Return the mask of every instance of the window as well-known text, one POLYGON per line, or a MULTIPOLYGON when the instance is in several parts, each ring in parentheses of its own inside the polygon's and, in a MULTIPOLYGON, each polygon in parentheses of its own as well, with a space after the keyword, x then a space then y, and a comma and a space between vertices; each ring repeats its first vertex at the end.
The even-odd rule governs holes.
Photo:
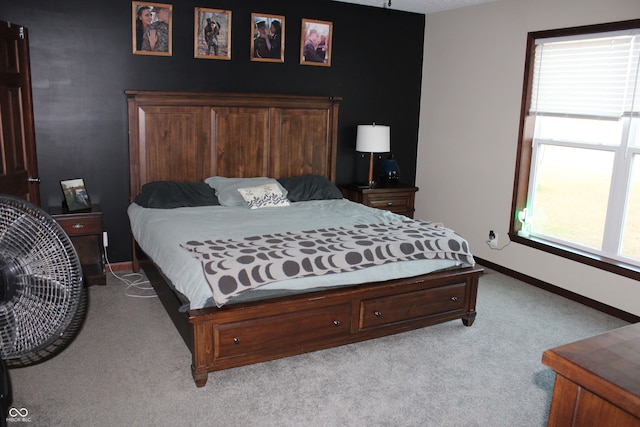
POLYGON ((529 33, 523 92, 523 102, 510 236, 515 241, 635 278, 640 278, 640 20, 629 21, 585 27, 529 33))

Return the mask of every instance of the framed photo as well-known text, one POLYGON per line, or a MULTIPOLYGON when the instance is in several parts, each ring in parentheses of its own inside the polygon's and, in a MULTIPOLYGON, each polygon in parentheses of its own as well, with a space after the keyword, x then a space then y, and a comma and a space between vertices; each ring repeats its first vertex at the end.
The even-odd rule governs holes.
POLYGON ((202 8, 195 8, 194 19, 194 58, 231 60, 231 11, 225 10, 202 8))
POLYGON ((91 205, 88 193, 85 186, 83 179, 79 178, 77 179, 61 180, 60 183, 64 197, 64 201, 63 205, 69 212, 87 211, 91 210, 91 205))
POLYGON ((332 37, 332 22, 307 19, 303 18, 302 21, 301 42, 300 55, 300 64, 307 65, 324 66, 331 67, 332 37))
POLYGON ((284 62, 284 38, 285 20, 284 16, 252 13, 251 18, 252 32, 250 61, 276 62, 284 62))
POLYGON ((134 1, 132 4, 132 45, 134 54, 145 55, 172 56, 172 5, 168 4, 139 2, 134 1))

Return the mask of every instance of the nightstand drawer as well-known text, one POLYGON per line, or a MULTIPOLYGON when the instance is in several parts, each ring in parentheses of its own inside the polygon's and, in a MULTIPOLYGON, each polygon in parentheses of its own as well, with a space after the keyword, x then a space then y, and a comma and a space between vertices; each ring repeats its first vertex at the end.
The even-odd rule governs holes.
POLYGON ((53 207, 49 209, 52 216, 69 236, 75 248, 81 263, 85 282, 88 285, 98 284, 105 285, 106 283, 105 260, 103 238, 103 215, 99 205, 93 204, 91 211, 83 212, 65 212, 59 207, 53 207))
POLYGON ((95 234, 102 234, 102 221, 100 216, 93 215, 91 216, 74 217, 73 215, 64 215, 62 216, 56 216, 56 221, 60 224, 67 234, 72 235, 95 234))
POLYGON ((367 187, 361 187, 357 185, 349 185, 341 186, 341 191, 344 197, 355 202, 360 203, 374 208, 386 210, 413 218, 415 201, 415 194, 418 189, 417 187, 403 184, 393 184, 395 185, 381 186, 371 188, 367 187))
POLYGON ((368 201, 367 205, 374 208, 392 210, 406 210, 413 209, 413 193, 408 193, 404 194, 386 194, 382 195, 372 194, 367 196, 368 201))

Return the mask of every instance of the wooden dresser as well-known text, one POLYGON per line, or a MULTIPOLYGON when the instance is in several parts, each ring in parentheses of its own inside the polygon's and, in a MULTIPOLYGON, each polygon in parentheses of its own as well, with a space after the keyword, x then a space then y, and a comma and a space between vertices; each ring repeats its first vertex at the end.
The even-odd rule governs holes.
POLYGON ((346 199, 372 207, 391 211, 412 218, 415 210, 415 194, 418 190, 418 187, 402 184, 396 184, 384 186, 377 186, 372 188, 359 186, 354 184, 339 187, 341 192, 346 199))
POLYGON ((640 426, 640 322, 614 330, 600 335, 548 350, 543 355, 542 362, 557 372, 556 379, 548 424, 548 426, 615 426, 636 427, 640 426))

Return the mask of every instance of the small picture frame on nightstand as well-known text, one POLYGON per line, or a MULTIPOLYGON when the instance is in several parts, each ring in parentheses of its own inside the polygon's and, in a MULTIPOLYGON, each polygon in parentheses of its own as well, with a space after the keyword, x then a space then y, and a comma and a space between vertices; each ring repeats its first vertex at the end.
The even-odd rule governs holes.
POLYGON ((61 180, 60 183, 64 197, 63 203, 63 210, 70 212, 85 212, 91 210, 91 202, 83 180, 80 177, 75 179, 61 180))

